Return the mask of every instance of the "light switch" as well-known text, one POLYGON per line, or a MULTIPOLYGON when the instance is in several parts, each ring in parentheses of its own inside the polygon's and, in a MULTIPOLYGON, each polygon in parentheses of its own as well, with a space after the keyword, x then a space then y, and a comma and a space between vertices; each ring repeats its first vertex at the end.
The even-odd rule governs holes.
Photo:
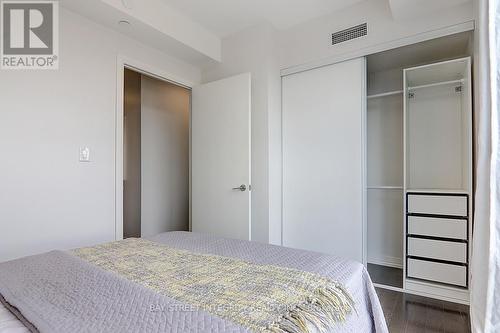
POLYGON ((80 147, 79 154, 79 161, 82 162, 90 162, 90 149, 87 147, 80 147))

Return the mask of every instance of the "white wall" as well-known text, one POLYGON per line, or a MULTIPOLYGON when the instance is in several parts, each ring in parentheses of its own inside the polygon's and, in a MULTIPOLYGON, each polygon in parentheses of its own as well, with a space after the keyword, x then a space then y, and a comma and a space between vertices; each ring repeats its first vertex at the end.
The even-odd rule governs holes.
POLYGON ((175 85, 157 80, 143 75, 141 79, 141 236, 146 237, 169 231, 187 231, 189 227, 189 125, 190 103, 191 94, 189 90, 175 85))
MULTIPOLYGON (((269 58, 268 81, 268 126, 269 140, 268 145, 269 187, 269 243, 277 245, 282 245, 282 150, 282 146, 281 91, 281 83, 279 59, 279 49, 275 46, 269 58)), ((273 34, 274 44, 277 36, 273 34)))
POLYGON ((410 19, 416 16, 423 16, 441 9, 460 4, 469 1, 469 0, 421 0, 417 1, 413 0, 388 0, 390 4, 392 15, 398 20, 405 20, 410 19))
POLYGON ((0 167, 0 230, 2 238, 0 242, 0 261, 58 248, 63 249, 110 241, 115 237, 114 207, 115 183, 115 123, 116 61, 119 54, 126 55, 157 68, 194 82, 200 81, 200 71, 195 68, 66 10, 62 8, 60 32, 60 69, 56 71, 0 71, 0 99, 2 103, 0 115, 0 149, 2 155, 0 167), (90 146, 92 163, 78 163, 78 151, 80 146, 90 146))
POLYGON ((250 28, 224 40, 222 46, 222 63, 203 72, 203 82, 208 82, 244 72, 251 72, 252 78, 252 175, 252 240, 263 242, 281 243, 281 175, 276 173, 281 168, 280 151, 280 141, 275 141, 280 135, 280 82, 277 44, 274 38, 274 29, 268 25, 262 25, 257 27, 250 28), (270 203, 274 205, 270 210, 270 203), (271 141, 271 137, 275 139, 271 141))

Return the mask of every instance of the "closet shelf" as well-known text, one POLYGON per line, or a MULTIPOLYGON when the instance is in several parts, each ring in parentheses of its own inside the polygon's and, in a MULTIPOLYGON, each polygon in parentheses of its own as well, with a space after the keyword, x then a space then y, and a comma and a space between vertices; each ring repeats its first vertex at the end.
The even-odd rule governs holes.
POLYGON ((408 90, 414 90, 419 89, 432 87, 444 85, 456 84, 458 83, 463 84, 465 80, 461 79, 459 80, 455 80, 438 82, 429 84, 421 85, 410 87, 408 87, 408 90))
POLYGON ((464 189, 453 189, 433 188, 413 188, 409 187, 405 190, 408 192, 419 193, 433 193, 454 194, 468 194, 469 192, 468 190, 464 189))
POLYGON ((403 90, 396 90, 398 91, 393 91, 382 93, 370 95, 367 96, 368 100, 369 99, 379 98, 389 96, 401 94, 403 93, 403 90))
POLYGON ((403 190, 403 187, 401 186, 367 186, 367 189, 372 189, 389 190, 403 190))

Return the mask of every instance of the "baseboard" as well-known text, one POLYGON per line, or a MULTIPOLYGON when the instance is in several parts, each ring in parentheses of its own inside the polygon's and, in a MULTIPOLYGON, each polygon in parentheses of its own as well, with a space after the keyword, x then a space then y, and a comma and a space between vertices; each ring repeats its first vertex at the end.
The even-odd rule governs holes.
POLYGON ((374 287, 382 289, 384 289, 399 292, 400 292, 404 293, 406 291, 403 288, 391 286, 390 285, 386 285, 377 283, 373 283, 374 287))
POLYGON ((401 258, 386 256, 381 258, 381 257, 377 258, 369 257, 367 262, 371 264, 381 265, 384 266, 402 269, 403 267, 403 263, 401 258))

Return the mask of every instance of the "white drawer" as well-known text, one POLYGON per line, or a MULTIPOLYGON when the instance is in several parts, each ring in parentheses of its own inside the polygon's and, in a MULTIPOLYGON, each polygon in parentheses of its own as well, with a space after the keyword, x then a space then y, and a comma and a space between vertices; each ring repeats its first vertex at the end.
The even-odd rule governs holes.
POLYGON ((462 216, 467 216, 467 206, 468 204, 466 196, 438 195, 425 195, 409 194, 408 197, 408 208, 407 206, 408 213, 415 213, 441 215, 462 216))
POLYGON ((408 237, 408 255, 441 260, 465 263, 467 262, 467 244, 465 243, 442 241, 425 239, 408 237))
POLYGON ((467 271, 466 266, 453 265, 415 259, 408 259, 407 274, 409 278, 415 278, 439 282, 458 286, 467 287, 467 271))
POLYGON ((468 221, 464 219, 456 219, 434 218, 428 217, 408 216, 408 227, 407 234, 440 237, 467 240, 467 225, 468 221))

